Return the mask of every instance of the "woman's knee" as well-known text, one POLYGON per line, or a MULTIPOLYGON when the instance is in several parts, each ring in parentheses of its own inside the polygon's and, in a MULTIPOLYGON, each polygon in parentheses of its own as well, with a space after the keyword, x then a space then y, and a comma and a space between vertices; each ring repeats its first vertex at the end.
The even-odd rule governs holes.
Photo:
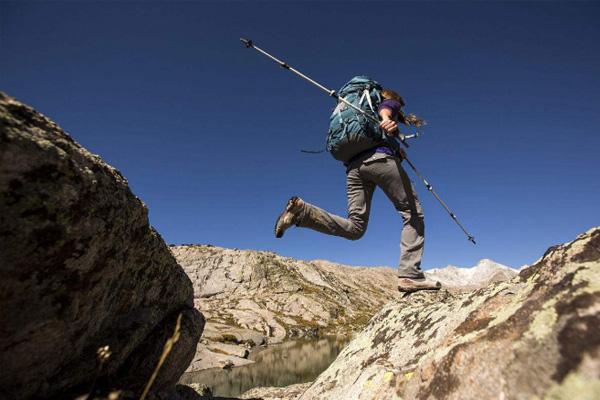
POLYGON ((346 237, 347 239, 352 240, 357 240, 363 237, 366 231, 366 225, 363 225, 353 224, 352 228, 348 233, 346 237))

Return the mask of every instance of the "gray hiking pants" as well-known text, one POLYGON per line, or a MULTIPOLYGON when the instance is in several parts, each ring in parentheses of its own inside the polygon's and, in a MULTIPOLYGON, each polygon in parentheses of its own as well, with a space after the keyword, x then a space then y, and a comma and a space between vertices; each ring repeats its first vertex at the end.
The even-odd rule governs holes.
POLYGON ((424 221, 422 209, 411 182, 401 165, 400 160, 396 157, 381 153, 376 153, 369 157, 357 160, 348 166, 347 173, 348 217, 347 219, 329 213, 313 205, 307 203, 297 226, 308 228, 330 235, 340 236, 352 240, 356 240, 362 237, 367 228, 372 197, 376 186, 380 187, 391 201, 401 216, 403 221, 401 236, 401 252, 398 271, 398 276, 405 278, 420 278, 424 276, 420 267, 424 244, 424 221))

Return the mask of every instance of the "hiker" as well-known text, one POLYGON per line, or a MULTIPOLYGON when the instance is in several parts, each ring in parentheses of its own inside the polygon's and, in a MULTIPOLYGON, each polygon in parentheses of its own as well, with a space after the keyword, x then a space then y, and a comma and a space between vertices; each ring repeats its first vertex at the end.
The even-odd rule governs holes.
MULTIPOLYGON (((398 287, 399 291, 408 293, 420 290, 439 290, 442 284, 426 278, 420 267, 424 244, 424 223, 423 212, 412 183, 401 165, 403 152, 393 138, 399 134, 398 123, 408 124, 409 122, 403 112, 404 100, 394 91, 389 89, 373 90, 372 87, 381 88, 377 83, 366 77, 355 77, 339 91, 340 95, 349 100, 355 94, 354 102, 362 107, 368 107, 381 118, 376 139, 369 143, 367 148, 350 157, 343 153, 349 146, 345 144, 342 153, 336 153, 335 133, 331 127, 328 139, 328 150, 337 158, 345 161, 348 204, 348 219, 329 213, 297 197, 292 197, 276 221, 275 236, 279 239, 289 227, 294 226, 312 229, 325 234, 339 236, 352 240, 357 240, 363 236, 367 228, 372 197, 376 187, 380 187, 400 214, 403 221, 401 236, 401 253, 398 271, 399 283, 398 287), (373 102, 378 103, 376 111, 373 102)), ((360 123, 360 116, 353 117, 357 114, 340 102, 332 115, 332 127, 339 117, 340 123, 352 126, 353 118, 360 123), (345 117, 347 111, 351 117, 345 117)), ((343 129, 344 135, 349 128, 346 125, 343 129)), ((370 128, 363 124, 363 131, 370 128)))

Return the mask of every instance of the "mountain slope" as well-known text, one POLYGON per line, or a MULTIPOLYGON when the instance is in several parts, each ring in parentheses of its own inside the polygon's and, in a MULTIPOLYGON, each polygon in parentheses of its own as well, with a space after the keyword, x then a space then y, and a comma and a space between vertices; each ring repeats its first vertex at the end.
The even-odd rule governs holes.
POLYGON ((278 342, 286 337, 315 336, 330 334, 346 334, 363 326, 378 309, 397 295, 394 271, 389 268, 369 268, 349 267, 323 261, 307 262, 279 256, 270 252, 228 249, 204 245, 170 246, 173 254, 194 283, 196 308, 202 310, 211 322, 231 325, 261 332, 272 342, 278 342))

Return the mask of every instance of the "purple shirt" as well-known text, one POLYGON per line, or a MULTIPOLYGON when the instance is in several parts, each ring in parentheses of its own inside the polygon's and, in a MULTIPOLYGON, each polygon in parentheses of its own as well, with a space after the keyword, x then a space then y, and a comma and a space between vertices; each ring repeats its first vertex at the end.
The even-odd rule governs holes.
MULTIPOLYGON (((401 110, 402 106, 400 102, 394 99, 384 99, 380 104, 378 108, 378 113, 383 109, 389 109, 392 113, 392 118, 398 122, 398 117, 401 110)), ((386 146, 381 147, 377 147, 374 152, 380 153, 384 153, 389 155, 393 155, 395 154, 393 150, 386 146)))
POLYGON ((389 109, 392 113, 392 118, 397 121, 400 112, 402 107, 400 102, 394 99, 384 99, 380 104, 378 108, 378 112, 379 112, 383 109, 389 109))

